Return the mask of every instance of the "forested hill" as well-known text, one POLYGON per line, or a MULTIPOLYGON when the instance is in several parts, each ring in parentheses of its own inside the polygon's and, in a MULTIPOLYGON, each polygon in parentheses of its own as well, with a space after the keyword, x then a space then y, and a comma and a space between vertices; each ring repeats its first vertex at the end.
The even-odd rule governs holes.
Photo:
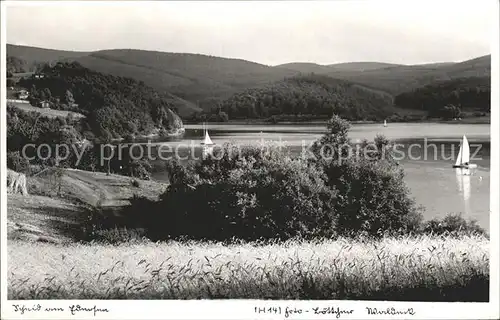
POLYGON ((289 78, 261 88, 256 88, 243 91, 222 102, 221 107, 231 119, 267 118, 288 116, 311 119, 316 118, 329 118, 334 113, 349 120, 378 120, 383 119, 392 114, 392 97, 371 90, 345 81, 318 75, 308 75, 289 78))
POLYGON ((101 73, 133 78, 169 96, 171 104, 176 106, 179 114, 184 117, 198 111, 210 109, 214 101, 224 100, 240 92, 254 88, 268 86, 277 81, 296 76, 313 73, 357 83, 367 88, 385 92, 393 96, 419 88, 436 82, 466 77, 490 77, 491 55, 489 55, 457 63, 449 62, 415 65, 401 65, 377 62, 352 62, 329 65, 322 65, 310 63, 292 63, 274 67, 240 59, 233 59, 197 54, 164 52, 126 49, 106 50, 90 52, 76 52, 7 45, 7 57, 16 70, 30 71, 33 65, 40 62, 69 61, 77 61, 85 67, 101 73))
POLYGON ((33 72, 40 68, 46 64, 54 64, 65 59, 73 60, 86 55, 90 54, 90 52, 84 52, 70 51, 47 49, 27 46, 23 46, 7 44, 7 66, 15 65, 17 67, 11 72, 33 72), (11 59, 15 61, 15 64, 9 63, 11 59))
POLYGON ((19 85, 29 90, 31 103, 36 105, 38 101, 49 101, 54 109, 70 110, 86 115, 86 130, 91 132, 98 136, 107 136, 122 137, 128 134, 148 134, 156 132, 170 132, 182 127, 182 121, 171 109, 168 96, 160 94, 143 83, 130 78, 107 75, 84 68, 76 62, 70 63, 58 63, 52 67, 47 66, 42 70, 43 78, 28 78, 20 80, 19 85))
POLYGON ((491 84, 490 77, 470 77, 444 81, 439 81, 415 90, 401 94, 395 97, 394 102, 396 106, 409 109, 421 109, 429 112, 430 116, 439 114, 441 110, 447 106, 452 105, 458 107, 463 111, 473 111, 490 112, 490 107, 491 84))
POLYGON ((374 62, 358 63, 351 63, 325 66, 313 64, 291 64, 283 65, 279 66, 305 73, 312 72, 350 81, 387 92, 394 95, 413 90, 432 83, 436 81, 441 81, 467 77, 489 77, 491 72, 491 56, 488 55, 457 63, 437 63, 417 65, 399 65, 383 64, 374 62))
POLYGON ((295 75, 295 71, 275 68, 252 62, 239 59, 233 59, 197 54, 161 52, 152 51, 121 49, 119 50, 111 50, 99 51, 87 56, 76 59, 83 65, 91 69, 106 73, 130 77, 143 81, 147 84, 159 90, 165 90, 182 98, 196 103, 208 98, 225 98, 241 90, 283 79, 284 77, 295 75))

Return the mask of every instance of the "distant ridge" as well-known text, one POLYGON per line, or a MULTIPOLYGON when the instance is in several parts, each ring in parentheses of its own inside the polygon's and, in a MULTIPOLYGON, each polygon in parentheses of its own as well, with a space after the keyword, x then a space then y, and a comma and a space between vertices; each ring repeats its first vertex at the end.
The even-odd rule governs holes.
POLYGON ((27 46, 15 45, 7 44, 7 55, 16 57, 26 61, 28 65, 32 65, 36 63, 44 63, 53 62, 66 59, 75 59, 84 56, 88 55, 92 52, 69 51, 49 49, 27 46))
POLYGON ((299 72, 304 73, 327 73, 337 71, 349 71, 358 72, 381 69, 389 67, 403 66, 398 64, 375 62, 345 62, 347 63, 342 63, 326 65, 322 65, 313 63, 290 63, 278 65, 276 67, 299 71, 299 72))
POLYGON ((457 63, 453 62, 444 62, 414 65, 406 65, 378 62, 350 62, 327 65, 311 63, 289 63, 276 66, 269 66, 241 59, 225 58, 199 54, 183 53, 173 53, 132 49, 122 49, 87 52, 64 51, 7 44, 7 55, 17 57, 24 60, 30 65, 41 62, 51 62, 60 60, 75 61, 90 69, 103 73, 133 78, 143 82, 161 92, 166 92, 177 98, 179 114, 187 114, 201 110, 208 101, 212 104, 217 103, 212 101, 226 99, 236 93, 253 88, 259 88, 281 80, 303 74, 314 73, 349 81, 374 90, 387 93, 393 96, 439 81, 467 77, 481 77, 490 76, 491 64, 491 56, 487 55, 457 63))
POLYGON ((491 55, 488 55, 457 63, 436 63, 404 66, 405 65, 362 71, 334 71, 326 73, 326 75, 333 77, 351 81, 388 92, 394 95, 413 90, 436 81, 449 80, 467 77, 489 77, 491 73, 491 55))

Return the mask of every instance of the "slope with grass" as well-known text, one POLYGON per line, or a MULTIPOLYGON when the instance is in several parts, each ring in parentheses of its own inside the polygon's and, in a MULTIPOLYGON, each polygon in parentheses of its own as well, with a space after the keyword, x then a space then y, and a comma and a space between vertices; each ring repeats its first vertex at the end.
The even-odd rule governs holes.
POLYGON ((41 244, 32 245, 21 242, 10 242, 8 250, 9 263, 8 294, 9 299, 232 299, 292 299, 434 301, 489 301, 489 241, 481 237, 444 238, 424 236, 425 237, 389 238, 374 241, 340 239, 315 242, 291 241, 279 244, 235 244, 227 246, 215 243, 177 242, 124 244, 117 246, 98 245, 82 245, 60 246, 41 244))
POLYGON ((17 239, 57 243, 74 241, 78 239, 82 224, 88 217, 88 209, 94 207, 121 207, 129 204, 129 199, 135 195, 145 197, 149 199, 156 199, 167 188, 165 184, 153 181, 137 180, 138 187, 133 184, 133 178, 112 174, 108 176, 105 173, 66 169, 62 170, 62 174, 58 176, 58 170, 50 168, 34 176, 28 177, 29 196, 9 194, 7 203, 8 239, 17 239))
POLYGON ((8 105, 12 106, 17 109, 21 110, 25 112, 34 112, 44 117, 53 118, 61 117, 64 118, 71 114, 75 119, 84 118, 86 117, 84 115, 77 112, 61 110, 56 110, 49 108, 45 108, 35 107, 28 103, 15 101, 11 101, 7 100, 8 105))
POLYGON ((31 193, 55 196, 59 193, 62 197, 83 203, 93 206, 99 205, 104 206, 123 206, 129 204, 128 200, 135 195, 142 196, 151 199, 156 199, 164 190, 166 186, 164 183, 146 180, 138 180, 140 187, 135 187, 131 184, 134 178, 120 175, 112 174, 108 175, 102 172, 94 172, 72 169, 62 169, 61 189, 58 193, 59 180, 56 180, 56 169, 50 168, 45 171, 36 175, 30 179, 31 193))

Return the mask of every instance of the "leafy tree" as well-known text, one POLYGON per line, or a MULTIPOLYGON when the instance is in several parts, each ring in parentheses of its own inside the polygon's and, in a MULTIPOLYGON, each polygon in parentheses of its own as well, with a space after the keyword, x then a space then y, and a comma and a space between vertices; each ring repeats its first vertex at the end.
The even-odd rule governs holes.
POLYGON ((14 73, 23 73, 27 71, 27 65, 26 61, 17 57, 8 55, 7 54, 6 61, 7 72, 14 73))
POLYGON ((22 154, 18 151, 10 151, 8 152, 7 153, 7 166, 8 168, 17 172, 28 172, 29 170, 29 160, 22 156, 22 154))
POLYGON ((447 119, 456 118, 460 117, 461 113, 460 108, 454 105, 447 105, 442 109, 440 113, 442 118, 447 119))
POLYGON ((138 131, 138 129, 136 123, 134 121, 130 120, 127 124, 127 128, 128 132, 130 132, 132 135, 137 133, 138 131))
POLYGON ((218 117, 220 122, 225 122, 229 121, 229 117, 227 113, 223 111, 221 111, 220 113, 219 111, 218 117))
POLYGON ((387 232, 403 232, 418 231, 422 219, 421 212, 414 202, 404 181, 404 172, 394 159, 393 147, 389 140, 382 136, 378 136, 373 143, 363 142, 361 148, 357 148, 349 143, 348 134, 349 125, 342 119, 334 115, 328 125, 330 131, 317 142, 316 148, 320 148, 328 144, 338 151, 328 158, 322 157, 317 160, 317 164, 322 168, 326 175, 326 184, 338 192, 335 207, 335 211, 339 213, 337 223, 337 230, 340 234, 361 233, 375 235, 387 232))
POLYGON ((52 98, 52 94, 49 88, 44 88, 42 92, 42 97, 45 97, 42 99, 50 99, 52 98))
POLYGON ((66 104, 71 105, 73 105, 75 102, 75 100, 71 91, 70 90, 66 90, 65 96, 64 100, 66 104))

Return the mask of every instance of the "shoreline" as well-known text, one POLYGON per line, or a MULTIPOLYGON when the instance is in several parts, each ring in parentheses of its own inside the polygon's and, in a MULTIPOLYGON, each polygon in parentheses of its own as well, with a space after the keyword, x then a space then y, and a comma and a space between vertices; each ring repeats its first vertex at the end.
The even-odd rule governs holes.
MULTIPOLYGON (((159 133, 153 133, 146 135, 135 135, 133 141, 148 139, 155 138, 175 138, 180 137, 184 135, 186 130, 183 126, 182 128, 176 129, 174 132, 160 135, 159 133)), ((119 142, 124 140, 125 138, 122 137, 118 138, 112 139, 113 142, 119 142)))
MULTIPOLYGON (((207 122, 208 125, 267 125, 271 126, 280 125, 323 125, 327 123, 329 119, 320 120, 300 121, 284 121, 275 123, 271 123, 264 120, 256 119, 254 120, 230 120, 226 122, 207 122)), ((412 123, 421 124, 433 123, 446 124, 487 124, 491 125, 491 117, 484 118, 482 117, 480 118, 467 118, 460 120, 447 120, 433 119, 414 121, 402 121, 388 122, 388 126, 391 124, 408 124, 412 123)), ((383 121, 369 121, 357 120, 355 121, 349 121, 351 125, 366 124, 383 124, 383 121)), ((191 126, 192 125, 202 125, 202 122, 185 122, 185 125, 191 126)))

